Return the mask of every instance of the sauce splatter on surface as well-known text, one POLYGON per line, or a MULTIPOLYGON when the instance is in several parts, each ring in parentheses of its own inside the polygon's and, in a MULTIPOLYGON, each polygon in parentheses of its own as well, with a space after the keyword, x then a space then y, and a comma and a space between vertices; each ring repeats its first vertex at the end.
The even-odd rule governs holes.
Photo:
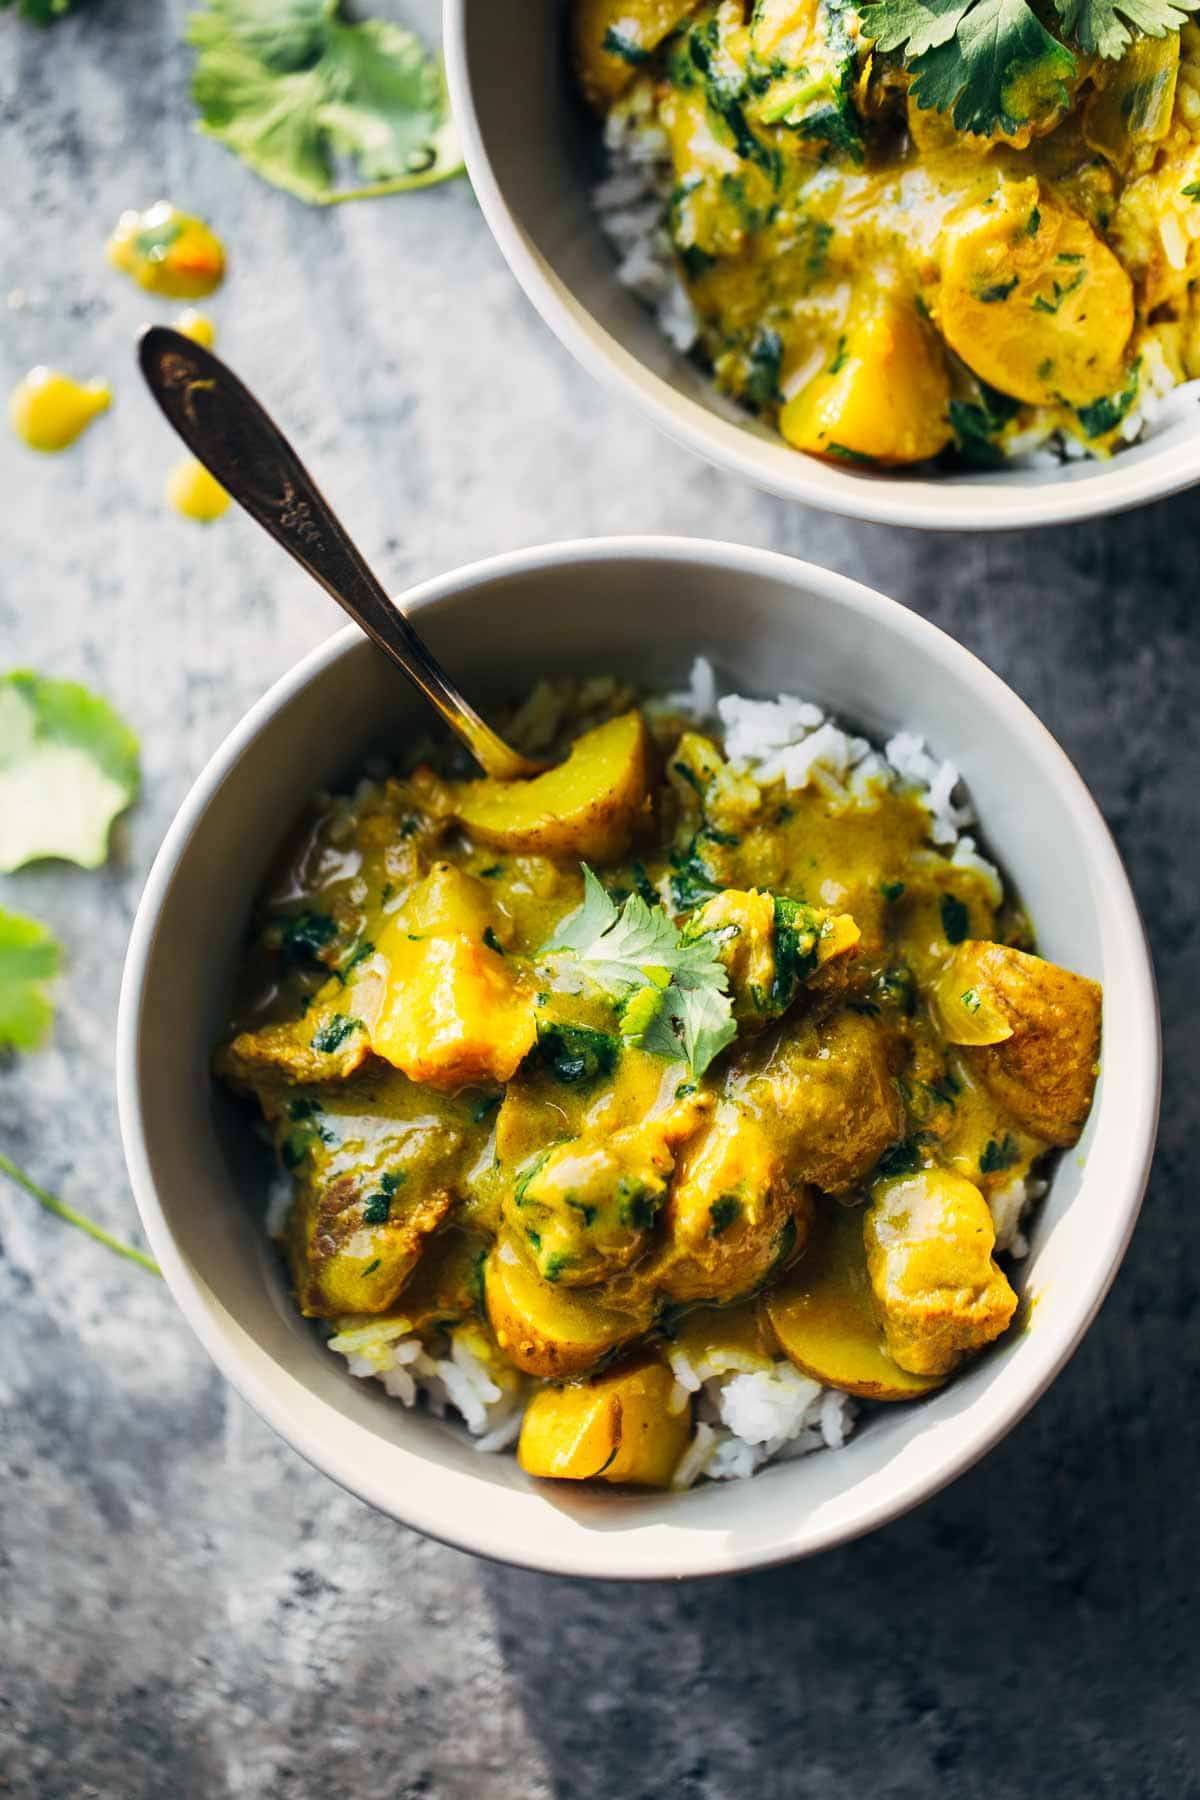
POLYGON ((12 391, 9 402, 9 416, 12 429, 26 446, 39 452, 54 453, 68 448, 95 419, 112 405, 112 391, 107 383, 99 380, 81 383, 60 371, 39 365, 29 372, 12 391))
POLYGON ((181 312, 175 322, 175 328, 184 335, 204 348, 212 349, 215 340, 216 332, 213 320, 206 314, 194 308, 188 307, 181 312))
POLYGON ((230 503, 229 495, 202 464, 191 457, 176 465, 169 475, 166 490, 167 503, 180 514, 197 522, 209 523, 223 515, 230 503))
POLYGON ((179 300, 206 297, 220 285, 225 273, 225 250, 220 240, 203 220, 181 211, 163 200, 141 212, 130 210, 122 213, 107 246, 108 261, 147 291, 179 300))

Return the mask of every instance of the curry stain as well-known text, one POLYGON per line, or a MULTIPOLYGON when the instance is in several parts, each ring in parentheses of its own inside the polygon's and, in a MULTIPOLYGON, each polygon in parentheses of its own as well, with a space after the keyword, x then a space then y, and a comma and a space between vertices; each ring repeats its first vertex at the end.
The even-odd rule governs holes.
POLYGON ((30 371, 13 389, 9 402, 9 417, 13 431, 28 448, 45 453, 54 453, 67 449, 112 402, 112 390, 106 382, 98 379, 82 384, 59 370, 39 365, 30 371))
POLYGON ((166 487, 166 496, 169 506, 182 515, 196 522, 210 523, 222 516, 230 504, 230 496, 203 465, 194 458, 187 458, 175 466, 169 474, 166 487))
POLYGON ((208 349, 213 347, 216 334, 214 323, 210 316, 194 308, 189 307, 183 310, 175 320, 175 329, 202 347, 208 349))
POLYGON ((107 244, 108 261, 149 292, 177 299, 193 299, 207 296, 219 286, 225 274, 225 247, 204 220, 180 210, 164 199, 141 212, 134 210, 123 211, 107 244))

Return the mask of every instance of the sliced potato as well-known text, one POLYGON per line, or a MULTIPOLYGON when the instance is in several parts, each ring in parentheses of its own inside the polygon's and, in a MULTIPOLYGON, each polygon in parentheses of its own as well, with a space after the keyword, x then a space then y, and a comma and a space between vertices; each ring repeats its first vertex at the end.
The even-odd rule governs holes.
POLYGON ((572 8, 575 57, 581 84, 589 101, 599 112, 607 111, 662 40, 694 10, 699 0, 576 0, 572 8))
POLYGON ((657 1359, 645 1358, 584 1384, 543 1389, 532 1398, 525 1412, 517 1452, 521 1467, 533 1475, 558 1479, 591 1480, 667 1488, 692 1432, 690 1403, 672 1410, 675 1384, 668 1368, 657 1359))
POLYGON ((903 465, 933 457, 952 440, 949 419, 950 388, 944 353, 935 333, 919 314, 912 296, 879 289, 863 295, 831 362, 786 403, 780 417, 780 432, 793 447, 835 462, 903 465))
POLYGON ((876 1401, 898 1401, 918 1398, 940 1384, 937 1378, 913 1374, 900 1367, 886 1351, 871 1292, 863 1236, 863 1210, 824 1205, 817 1216, 804 1255, 787 1281, 764 1298, 763 1309, 784 1353, 804 1373, 825 1384, 876 1401))
POLYGON ((601 862, 614 859, 628 847, 635 820, 646 802, 649 780, 648 736, 642 714, 633 710, 587 732, 575 741, 564 764, 528 781, 503 782, 483 779, 456 789, 456 817, 473 838, 492 846, 515 852, 574 855, 583 860, 601 862))
POLYGON ((1030 404, 1081 406, 1112 394, 1127 378, 1124 353, 1135 320, 1132 283, 1121 263, 1084 218, 1047 198, 1032 181, 1003 184, 988 203, 966 208, 948 222, 939 245, 941 285, 934 317, 949 344, 971 370, 1000 391, 1030 404))
POLYGON ((585 1290, 561 1289, 541 1280, 510 1233, 502 1233, 486 1260, 484 1275, 486 1310, 499 1347, 515 1365, 531 1374, 562 1379, 584 1374, 648 1329, 654 1312, 649 1297, 621 1306, 601 1301, 585 1290))

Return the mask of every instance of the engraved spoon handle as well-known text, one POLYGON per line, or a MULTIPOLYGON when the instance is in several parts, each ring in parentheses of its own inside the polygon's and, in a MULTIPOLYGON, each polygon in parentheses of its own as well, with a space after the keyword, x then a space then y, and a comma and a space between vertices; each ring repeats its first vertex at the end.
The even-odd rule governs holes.
POLYGON ((519 755, 500 739, 457 689, 395 602, 388 596, 285 437, 253 395, 217 356, 174 329, 152 325, 141 334, 138 353, 142 373, 168 422, 224 489, 328 592, 420 690, 450 728, 457 733, 487 774, 504 780, 532 775, 544 767, 519 755))

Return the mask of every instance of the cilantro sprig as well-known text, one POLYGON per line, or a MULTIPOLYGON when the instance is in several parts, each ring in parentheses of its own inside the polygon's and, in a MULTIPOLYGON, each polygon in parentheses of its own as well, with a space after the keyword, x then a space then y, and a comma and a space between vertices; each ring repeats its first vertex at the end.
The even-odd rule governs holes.
POLYGON ((999 130, 1009 133, 1070 103, 1069 81, 1077 74, 1079 54, 1117 60, 1137 37, 1159 38, 1180 28, 1200 0, 1053 0, 1059 34, 1055 37, 1025 0, 862 0, 861 15, 864 33, 881 52, 900 52, 912 78, 911 91, 919 107, 948 112, 957 129, 990 136, 999 130))
POLYGON ((187 39, 198 52, 192 82, 202 130, 221 141, 266 180, 311 204, 322 205, 425 187, 457 175, 463 167, 440 66, 415 34, 392 22, 374 19, 352 22, 343 15, 341 0, 206 0, 188 19, 187 39), (338 182, 339 165, 350 165, 356 175, 349 184, 338 182))
POLYGON ((685 1060, 698 1076, 736 1036, 726 969, 714 954, 713 940, 704 934, 687 941, 668 914, 634 892, 618 908, 588 865, 583 864, 584 896, 582 906, 559 926, 542 954, 549 959, 568 957, 595 986, 622 1002, 623 1034, 642 1048, 673 1060, 685 1060))

